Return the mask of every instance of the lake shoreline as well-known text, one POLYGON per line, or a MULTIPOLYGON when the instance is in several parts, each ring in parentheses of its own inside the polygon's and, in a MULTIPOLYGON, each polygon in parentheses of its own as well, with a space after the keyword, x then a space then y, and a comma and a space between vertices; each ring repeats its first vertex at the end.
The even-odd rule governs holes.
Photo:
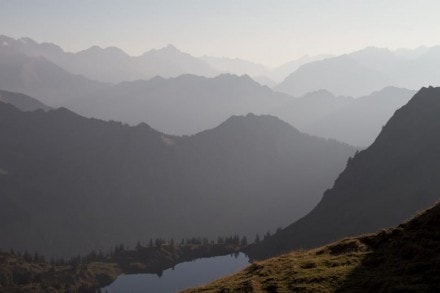
POLYGON ((182 244, 176 245, 166 244, 155 247, 138 247, 132 250, 118 250, 111 256, 91 255, 87 260, 81 259, 72 259, 69 263, 61 264, 51 264, 47 262, 25 260, 22 256, 11 253, 0 253, 0 289, 9 291, 32 292, 57 292, 61 290, 69 292, 94 292, 113 283, 120 274, 154 274, 161 275, 165 269, 172 268, 178 264, 201 258, 205 258, 242 253, 244 247, 238 243, 210 243, 208 244, 182 244))

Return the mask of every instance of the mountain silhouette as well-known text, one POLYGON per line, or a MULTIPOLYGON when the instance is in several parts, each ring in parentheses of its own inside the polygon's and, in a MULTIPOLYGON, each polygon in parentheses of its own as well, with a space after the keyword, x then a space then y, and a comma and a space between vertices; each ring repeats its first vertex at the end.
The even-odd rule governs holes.
POLYGON ((17 108, 22 111, 34 111, 40 109, 46 111, 50 109, 51 108, 47 106, 36 99, 26 95, 19 93, 11 92, 0 90, 0 102, 11 104, 17 108))
POLYGON ((144 122, 163 132, 173 134, 192 134, 216 126, 232 115, 241 115, 251 112, 259 114, 268 114, 268 110, 294 98, 283 94, 275 93, 267 87, 261 85, 254 81, 247 75, 239 76, 227 74, 223 74, 214 78, 209 78, 191 75, 182 75, 176 78, 166 79, 159 77, 146 81, 125 82, 84 96, 80 99, 73 99, 66 106, 78 113, 86 116, 121 121, 132 124, 144 122))
POLYGON ((348 106, 353 103, 354 99, 352 97, 338 96, 333 95, 332 93, 326 90, 318 90, 306 94, 296 99, 292 99, 281 105, 270 110, 269 112, 300 129, 303 129, 321 120, 335 112, 348 106))
POLYGON ((182 52, 172 45, 169 45, 161 49, 154 49, 149 51, 138 57, 134 57, 134 61, 144 73, 146 78, 151 78, 158 75, 167 78, 172 77, 176 77, 183 74, 191 74, 210 77, 220 74, 218 73, 220 72, 212 68, 204 61, 198 58, 194 57, 187 53, 182 52))
POLYGON ((337 108, 326 115, 312 121, 303 127, 298 127, 304 132, 323 137, 327 137, 342 141, 352 145, 366 147, 373 143, 383 127, 396 110, 405 105, 416 92, 411 90, 392 87, 387 87, 383 89, 366 96, 355 99, 351 99, 349 103, 344 103, 343 107, 337 108))
POLYGON ((4 90, 15 92, 21 92, 25 94, 36 98, 47 105, 53 107, 62 105, 68 100, 108 86, 102 83, 90 80, 82 76, 71 74, 58 66, 42 57, 30 57, 7 48, 7 46, 0 46, 0 88, 4 90))
POLYGON ((438 199, 440 192, 438 169, 440 164, 439 149, 439 140, 440 122, 438 118, 440 111, 440 88, 429 88, 421 89, 408 103, 397 111, 384 127, 374 143, 367 149, 359 153, 348 161, 346 169, 340 174, 333 187, 325 192, 321 201, 309 214, 260 244, 251 248, 250 253, 256 258, 263 258, 294 249, 316 247, 345 237, 373 231, 398 224, 417 212, 430 206, 438 199))
MULTIPOLYGON (((140 64, 145 61, 145 67, 157 73, 164 62, 180 67, 169 55, 178 55, 185 59, 182 64, 192 61, 193 57, 183 53, 171 45, 158 50, 152 50, 139 57, 130 57, 118 48, 102 48, 95 46, 75 54, 65 52, 55 45, 46 43, 39 44, 27 38, 16 40, 4 36, 0 38, 8 46, 0 45, 0 89, 16 92, 21 92, 38 99, 51 107, 66 107, 86 116, 126 122, 133 125, 144 122, 163 132, 180 135, 191 134, 214 127, 232 115, 243 115, 249 112, 278 116, 304 132, 323 137, 332 138, 354 145, 365 147, 369 145, 377 135, 388 117, 399 107, 407 101, 412 92, 388 89, 362 97, 359 101, 342 96, 333 97, 327 90, 320 90, 309 93, 298 99, 274 91, 253 81, 248 75, 238 76, 225 74, 212 78, 200 77, 186 74, 175 78, 162 78, 157 76, 148 81, 140 80, 112 85, 91 80, 79 75, 74 75, 62 68, 69 68, 72 72, 81 73, 101 79, 106 74, 114 74, 124 76, 130 79, 141 76, 135 75, 129 77, 128 72, 132 72, 131 61, 143 68, 140 64), (63 67, 58 66, 46 59, 47 56, 63 67), (72 65, 63 64, 67 59, 72 65), (152 67, 146 63, 158 63, 152 67)), ((385 70, 396 62, 385 62, 392 52, 382 49, 370 48, 344 56, 360 66, 366 66, 370 62, 370 70, 385 70)), ((249 64, 242 60, 224 59, 228 61, 249 64)), ((334 58, 328 58, 321 62, 334 62, 334 58)), ((423 56, 431 52, 432 48, 426 51, 423 56)), ((213 58, 221 63, 225 60, 213 58)), ((261 80, 261 76, 253 79, 261 80)))
POLYGON ((300 58, 289 61, 271 70, 272 71, 266 75, 273 80, 278 83, 281 83, 284 79, 303 65, 309 63, 316 61, 323 60, 327 58, 334 57, 334 56, 326 54, 322 54, 322 55, 311 56, 307 55, 300 57, 300 58))
POLYGON ((379 91, 375 92, 370 95, 355 99, 350 97, 336 96, 325 90, 321 90, 309 93, 300 98, 293 99, 278 107, 268 112, 279 117, 304 132, 322 137, 332 138, 353 145, 364 147, 369 146, 374 140, 380 132, 381 128, 397 109, 406 104, 411 97, 415 94, 415 91, 392 87, 387 87, 379 91))
POLYGON ((228 73, 238 75, 248 75, 253 77, 256 76, 267 76, 269 69, 265 66, 241 59, 237 58, 229 58, 223 57, 223 58, 208 56, 203 56, 199 58, 204 61, 213 68, 223 73, 228 73))
POLYGON ((305 64, 291 74, 274 89, 295 96, 299 96, 309 92, 321 89, 325 89, 337 95, 351 96, 355 97, 364 96, 387 86, 391 86, 416 89, 429 85, 439 85, 438 78, 440 71, 438 64, 440 63, 440 46, 426 48, 422 47, 412 50, 402 50, 391 51, 387 49, 371 47, 343 55, 305 64))
POLYGON ((175 77, 182 74, 192 74, 206 76, 214 76, 221 72, 212 68, 204 61, 189 54, 182 52, 173 46, 169 45, 160 49, 154 49, 144 53, 140 56, 133 57, 128 55, 120 49, 115 47, 103 48, 97 46, 93 46, 85 50, 75 53, 66 52, 58 46, 50 43, 38 43, 28 38, 15 39, 5 36, 0 36, 0 44, 4 44, 0 49, 7 49, 16 53, 25 55, 29 57, 42 57, 71 73, 81 75, 90 79, 103 82, 116 83, 124 81, 132 81, 140 79, 149 79, 157 75, 165 77, 175 77))
POLYGON ((46 111, 22 112, 11 105, 0 102, 0 171, 0 232, 3 249, 36 250, 47 255, 72 255, 78 253, 87 253, 93 249, 105 249, 122 242, 130 245, 156 237, 173 238, 204 236, 215 239, 220 235, 242 234, 252 238, 258 232, 272 230, 302 216, 318 202, 320 196, 342 169, 348 157, 354 153, 355 148, 334 141, 310 136, 300 132, 288 124, 274 117, 253 115, 233 116, 215 128, 192 136, 180 137, 165 135, 143 123, 133 127, 120 123, 84 118, 64 108, 46 111))
POLYGON ((371 69, 362 65, 349 55, 344 55, 336 57, 330 58, 305 64, 292 73, 282 82, 273 89, 295 96, 299 96, 314 91, 321 89, 327 90, 337 95, 348 96, 354 96, 356 97, 370 94, 371 92, 394 84, 392 79, 383 73, 377 70, 371 69))
POLYGON ((190 74, 211 77, 223 73, 241 75, 245 74, 251 76, 264 85, 272 86, 281 81, 300 66, 306 63, 330 57, 329 55, 323 55, 311 57, 307 56, 285 63, 278 67, 273 68, 236 58, 222 58, 209 56, 195 57, 181 51, 172 45, 159 49, 152 49, 139 56, 130 56, 117 47, 102 48, 94 46, 76 53, 65 52, 61 47, 51 43, 38 43, 29 38, 16 39, 2 35, 0 39, 0 45, 30 57, 43 57, 71 73, 82 75, 90 79, 103 82, 118 83, 124 81, 134 81, 140 79, 149 79, 157 75, 167 78, 185 74, 190 74))

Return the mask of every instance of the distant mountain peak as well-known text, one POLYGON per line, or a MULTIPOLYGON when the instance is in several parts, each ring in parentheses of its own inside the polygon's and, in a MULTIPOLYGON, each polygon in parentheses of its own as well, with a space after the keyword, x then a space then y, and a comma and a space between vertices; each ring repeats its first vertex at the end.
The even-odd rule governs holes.
POLYGON ((302 97, 302 98, 313 99, 319 98, 320 99, 324 99, 322 98, 328 99, 335 98, 335 95, 334 95, 329 91, 325 89, 318 89, 320 90, 313 91, 308 93, 303 96, 302 97))
POLYGON ((157 49, 153 49, 145 53, 144 54, 144 55, 150 53, 156 53, 173 54, 187 54, 187 53, 180 51, 178 48, 171 44, 169 44, 164 47, 157 49))
POLYGON ((169 50, 180 51, 172 44, 169 44, 161 49, 165 50, 169 50))
POLYGON ((250 75, 245 74, 239 75, 228 73, 224 73, 219 75, 214 79, 221 80, 225 80, 237 82, 244 82, 248 83, 253 84, 260 87, 261 85, 249 76, 250 75))
POLYGON ((21 37, 23 38, 19 38, 18 41, 24 44, 38 44, 35 41, 27 37, 21 37))
POLYGON ((54 114, 62 116, 71 116, 80 117, 79 115, 68 109, 64 107, 60 107, 52 110, 49 110, 48 113, 54 114))
POLYGON ((94 53, 98 53, 104 50, 102 47, 95 45, 92 46, 86 49, 79 52, 80 53, 90 53, 90 52, 94 53))
POLYGON ((79 53, 92 54, 96 54, 107 53, 111 54, 124 56, 129 57, 129 55, 121 49, 117 47, 112 46, 104 48, 96 45, 94 45, 85 50, 79 52, 79 53))
POLYGON ((278 131, 274 130, 281 130, 292 131, 295 133, 299 133, 299 130, 287 123, 274 116, 270 115, 257 115, 253 113, 249 113, 245 115, 234 115, 221 124, 216 128, 221 129, 231 129, 234 131, 242 131, 242 129, 246 129, 254 131, 256 130, 269 133, 273 132, 272 134, 278 131))
POLYGON ((391 54, 391 51, 387 48, 378 47, 374 46, 369 46, 365 47, 365 48, 358 51, 356 52, 388 52, 386 53, 390 52, 391 54))

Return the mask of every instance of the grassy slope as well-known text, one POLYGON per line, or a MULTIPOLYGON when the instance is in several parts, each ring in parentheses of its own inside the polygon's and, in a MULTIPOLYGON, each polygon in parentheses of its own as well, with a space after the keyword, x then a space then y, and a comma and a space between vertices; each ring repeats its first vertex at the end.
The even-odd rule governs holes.
POLYGON ((437 205, 396 228, 386 230, 373 234, 345 239, 317 249, 306 251, 298 251, 255 263, 238 273, 213 282, 203 287, 188 290, 183 292, 337 292, 388 292, 392 291, 419 292, 438 292, 440 288, 440 225, 440 204, 437 205))

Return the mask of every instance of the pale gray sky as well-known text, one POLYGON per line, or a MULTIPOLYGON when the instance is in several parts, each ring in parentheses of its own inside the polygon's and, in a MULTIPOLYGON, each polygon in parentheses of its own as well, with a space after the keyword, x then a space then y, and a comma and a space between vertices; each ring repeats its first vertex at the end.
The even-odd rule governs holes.
POLYGON ((95 45, 104 47, 117 46, 131 55, 138 55, 147 50, 162 47, 170 43, 182 50, 197 56, 205 55, 235 57, 274 66, 307 54, 313 55, 325 53, 340 54, 370 46, 387 47, 393 49, 402 47, 413 48, 423 45, 431 46, 440 44, 440 1, 434 0, 222 0, 74 0, 0 0, 0 33, 16 38, 27 36, 39 42, 46 41, 56 43, 68 51, 77 51, 95 45))

